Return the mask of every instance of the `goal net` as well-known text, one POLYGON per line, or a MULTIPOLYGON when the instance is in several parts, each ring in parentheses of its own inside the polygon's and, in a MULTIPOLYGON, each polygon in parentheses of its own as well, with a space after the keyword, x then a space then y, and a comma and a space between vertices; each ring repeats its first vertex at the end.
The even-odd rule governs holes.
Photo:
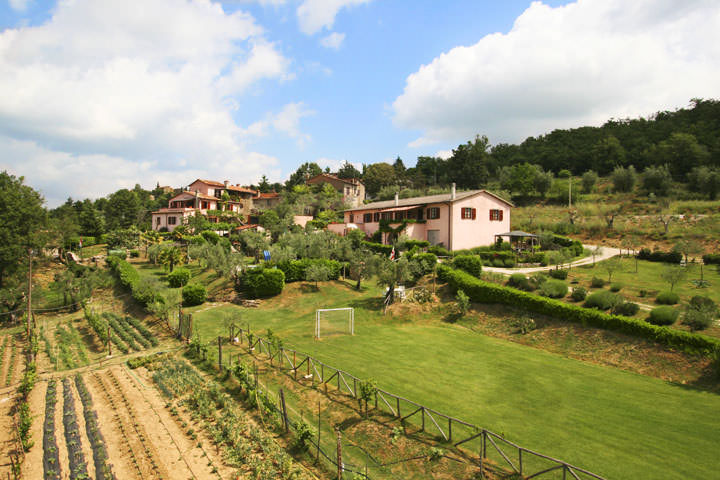
POLYGON ((315 325, 315 330, 314 337, 318 339, 324 337, 334 335, 347 334, 354 335, 354 308, 335 308, 333 309, 320 309, 316 310, 315 325))

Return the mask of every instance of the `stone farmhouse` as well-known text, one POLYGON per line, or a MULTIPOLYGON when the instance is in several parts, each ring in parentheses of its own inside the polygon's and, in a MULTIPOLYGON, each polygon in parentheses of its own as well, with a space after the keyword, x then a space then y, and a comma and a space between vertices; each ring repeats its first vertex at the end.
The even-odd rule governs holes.
POLYGON ((321 174, 306 180, 306 184, 311 185, 325 183, 332 185, 339 193, 343 195, 343 201, 348 205, 355 207, 362 205, 365 198, 365 185, 358 179, 348 179, 340 178, 334 175, 326 173, 321 174))
POLYGON ((513 204, 486 190, 477 190, 457 192, 454 185, 449 193, 429 196, 399 199, 396 193, 395 200, 373 202, 344 211, 344 224, 330 224, 327 229, 343 235, 350 229, 357 228, 365 232, 369 236, 381 229, 383 243, 392 243, 393 235, 404 234, 415 240, 426 240, 432 245, 441 245, 450 250, 458 250, 493 244, 496 235, 510 231, 510 215, 513 204))

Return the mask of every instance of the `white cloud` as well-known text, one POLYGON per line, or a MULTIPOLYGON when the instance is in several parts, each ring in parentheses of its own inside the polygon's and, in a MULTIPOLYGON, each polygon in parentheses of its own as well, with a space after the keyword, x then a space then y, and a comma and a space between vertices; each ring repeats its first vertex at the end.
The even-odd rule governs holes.
MULTIPOLYGON (((0 33, 0 90, 7 93, 0 96, 0 134, 6 139, 0 143, 0 168, 9 168, 30 178, 29 170, 43 176, 53 171, 51 190, 61 190, 72 196, 84 195, 83 176, 94 178, 92 185, 106 195, 116 187, 116 179, 132 178, 132 184, 154 172, 166 178, 183 169, 181 184, 196 176, 192 169, 241 182, 250 181, 274 166, 275 159, 245 149, 245 138, 251 128, 243 129, 234 122, 233 113, 242 103, 237 100, 251 86, 268 79, 283 80, 290 78, 288 61, 263 35, 263 30, 250 15, 239 11, 227 15, 220 5, 202 0, 156 0, 142 3, 143 8, 129 8, 127 0, 78 0, 58 2, 51 19, 42 25, 9 29, 0 33), (23 155, 11 157, 7 149, 12 148, 23 155), (121 170, 115 178, 111 172, 116 167, 121 170), (35 165, 47 165, 47 170, 35 165)), ((37 184, 48 183, 42 177, 37 184)))
POLYGON ((333 32, 320 40, 320 43, 323 47, 338 50, 341 46, 345 38, 345 34, 341 33, 333 32))
POLYGON ((302 146, 312 138, 308 135, 300 132, 299 125, 300 119, 304 117, 314 115, 314 111, 306 109, 302 102, 287 104, 283 110, 271 118, 271 123, 275 129, 288 135, 296 139, 299 146, 302 146))
POLYGON ((20 12, 25 11, 30 1, 31 0, 9 0, 9 4, 12 9, 20 12))
POLYGON ((302 101, 285 105, 281 111, 277 113, 268 113, 263 120, 255 122, 242 131, 244 135, 250 137, 263 137, 269 135, 271 126, 277 132, 283 133, 296 140, 298 146, 302 147, 311 140, 310 135, 305 134, 300 131, 300 120, 305 117, 314 115, 317 112, 307 109, 302 101))
POLYGON ((418 146, 441 141, 462 141, 479 133, 488 135, 493 142, 516 141, 554 129, 600 123, 612 117, 638 116, 685 105, 693 97, 716 98, 720 77, 720 3, 703 0, 690 0, 680 3, 669 0, 581 0, 563 7, 552 8, 536 1, 516 20, 510 33, 487 35, 474 45, 457 47, 441 55, 408 77, 403 93, 393 103, 395 125, 402 128, 420 130, 423 135, 410 146, 418 146))
MULTIPOLYGON (((337 172, 344 164, 347 160, 334 159, 325 157, 321 157, 314 161, 324 170, 324 169, 329 167, 331 172, 337 172)), ((347 162, 352 165, 358 170, 362 172, 362 164, 355 162, 347 162)))
POLYGON ((436 152, 434 156, 438 158, 442 158, 442 159, 446 160, 451 157, 452 157, 453 153, 452 150, 441 150, 436 152))
POLYGON ((136 162, 122 157, 103 154, 76 154, 46 149, 32 141, 23 141, 0 136, 0 152, 4 152, 0 164, 0 170, 5 170, 17 176, 24 175, 26 183, 42 193, 48 205, 53 207, 62 203, 69 197, 76 199, 101 197, 122 188, 131 188, 138 183, 145 188, 152 189, 157 183, 179 187, 184 186, 196 178, 230 179, 233 183, 255 183, 264 173, 270 178, 280 178, 281 172, 276 158, 254 152, 245 153, 242 157, 227 159, 212 159, 206 163, 185 159, 178 160, 176 165, 168 165, 155 161, 136 162), (32 169, 27 168, 27 162, 32 163, 32 169), (179 164, 184 164, 184 169, 177 168, 179 164))
POLYGON ((343 8, 351 7, 371 2, 371 0, 304 0, 302 4, 297 9, 297 13, 300 30, 307 35, 315 34, 324 28, 332 29, 337 13, 343 8))

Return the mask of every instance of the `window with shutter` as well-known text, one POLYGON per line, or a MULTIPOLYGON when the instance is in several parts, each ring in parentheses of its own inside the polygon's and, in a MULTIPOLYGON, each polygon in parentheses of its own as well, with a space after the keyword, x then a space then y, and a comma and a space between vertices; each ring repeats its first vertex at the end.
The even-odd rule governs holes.
POLYGON ((499 210, 499 216, 498 220, 501 221, 503 220, 503 210, 499 210))
POLYGON ((493 219, 493 210, 491 210, 493 209, 489 210, 489 220, 492 221, 493 219))
POLYGON ((476 209, 474 208, 472 208, 472 219, 475 220, 476 218, 476 209))
POLYGON ((375 212, 374 214, 373 212, 373 220, 374 222, 378 222, 380 219, 380 214, 379 212, 375 212))

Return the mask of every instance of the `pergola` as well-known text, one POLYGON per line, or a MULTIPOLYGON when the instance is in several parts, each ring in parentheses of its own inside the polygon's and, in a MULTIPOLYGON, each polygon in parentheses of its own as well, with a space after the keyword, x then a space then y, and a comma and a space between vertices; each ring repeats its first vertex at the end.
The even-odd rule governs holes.
POLYGON ((507 233, 499 234, 495 234, 496 242, 498 238, 507 237, 510 244, 515 246, 516 249, 522 249, 528 247, 526 239, 530 238, 530 248, 534 247, 537 243, 537 235, 521 231, 512 231, 507 233))

